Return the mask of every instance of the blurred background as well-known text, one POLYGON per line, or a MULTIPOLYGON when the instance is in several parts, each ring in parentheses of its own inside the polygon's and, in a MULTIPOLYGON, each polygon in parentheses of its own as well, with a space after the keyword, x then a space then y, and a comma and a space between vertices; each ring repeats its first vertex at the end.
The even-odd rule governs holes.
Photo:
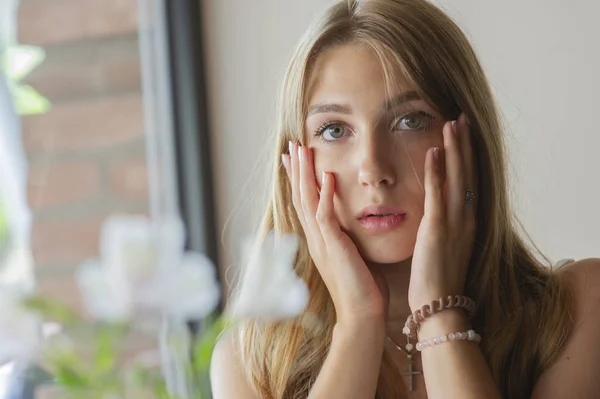
POLYGON ((113 212, 149 213, 148 174, 138 28, 138 9, 136 0, 70 1, 20 0, 17 16, 17 44, 40 46, 46 58, 23 80, 49 101, 49 108, 42 113, 22 116, 22 143, 29 164, 27 198, 33 213, 32 238, 31 243, 35 261, 35 273, 43 291, 53 294, 70 303, 78 300, 71 277, 76 266, 87 259, 98 255, 99 229, 104 218, 113 212))
MULTIPOLYGON (((289 55, 309 21, 330 2, 322 0, 19 0, 3 0, 0 7, 5 43, 12 56, 3 63, 20 116, 20 127, 2 133, 13 167, 25 172, 27 202, 31 212, 31 240, 35 278, 42 292, 79 306, 72 275, 79 263, 98 254, 99 227, 108 214, 120 212, 150 214, 162 209, 180 209, 189 230, 189 248, 205 251, 219 266, 222 282, 227 285, 239 265, 241 240, 253 232, 265 206, 272 163, 280 161, 269 153, 274 146, 274 102, 289 55)), ((518 214, 532 238, 551 259, 597 257, 600 250, 600 156, 600 135, 597 131, 600 58, 600 26, 593 20, 600 12, 600 3, 591 1, 511 0, 500 2, 475 2, 464 0, 437 1, 469 35, 486 69, 503 114, 510 151, 512 192, 518 214)), ((0 202, 0 236, 10 243, 10 212, 6 199, 0 202)))

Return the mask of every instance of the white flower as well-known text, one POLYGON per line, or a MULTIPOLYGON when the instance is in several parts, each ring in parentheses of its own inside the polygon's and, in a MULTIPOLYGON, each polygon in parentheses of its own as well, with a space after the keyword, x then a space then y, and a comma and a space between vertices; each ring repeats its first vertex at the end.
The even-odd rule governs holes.
POLYGON ((10 286, 0 285, 0 365, 17 360, 29 360, 36 352, 41 341, 40 320, 34 313, 24 307, 22 303, 26 296, 26 292, 15 285, 10 286))
POLYGON ((189 252, 181 261, 181 265, 175 270, 164 269, 159 272, 154 280, 140 291, 140 300, 145 306, 159 308, 163 308, 168 314, 177 318, 198 320, 203 318, 213 311, 218 304, 220 297, 220 290, 216 278, 216 270, 211 261, 205 256, 199 253, 189 252))
POLYGON ((210 259, 200 253, 184 252, 185 238, 185 229, 180 219, 171 216, 159 221, 153 221, 141 216, 113 216, 106 221, 102 228, 101 241, 101 259, 83 264, 78 271, 76 277, 85 304, 91 315, 99 319, 114 322, 126 321, 135 315, 138 310, 165 313, 182 320, 204 318, 217 306, 220 296, 220 291, 216 278, 216 270, 210 259))
POLYGON ((309 301, 309 291, 303 280, 297 276, 294 270, 294 263, 299 244, 298 237, 293 234, 277 234, 271 231, 265 238, 263 242, 246 243, 241 283, 239 290, 227 311, 234 319, 250 318, 273 319, 285 319, 292 318, 302 313, 309 301))

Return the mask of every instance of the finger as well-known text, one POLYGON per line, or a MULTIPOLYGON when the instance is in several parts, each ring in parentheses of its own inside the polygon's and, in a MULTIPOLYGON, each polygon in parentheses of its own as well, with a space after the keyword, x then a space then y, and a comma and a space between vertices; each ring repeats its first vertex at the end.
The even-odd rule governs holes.
POLYGON ((315 179, 314 165, 312 159, 310 147, 303 146, 299 148, 300 176, 300 188, 302 205, 303 205, 306 216, 314 216, 317 208, 319 197, 318 199, 317 185, 315 179))
POLYGON ((465 113, 461 113, 458 119, 457 125, 458 129, 458 135, 457 135, 462 154, 465 182, 465 188, 469 188, 476 190, 477 174, 474 151, 472 130, 470 127, 465 113))
POLYGON ((291 177, 292 195, 293 204, 300 223, 302 227, 310 253, 313 258, 318 258, 324 247, 323 239, 313 215, 308 217, 304 212, 302 204, 300 182, 301 174, 300 167, 299 150, 301 147, 298 143, 290 141, 290 155, 286 155, 286 160, 287 168, 291 177), (310 220, 313 221, 311 226, 310 220))
MULTIPOLYGON (((308 177, 307 156, 306 154, 307 148, 298 143, 294 143, 293 150, 293 157, 296 161, 292 163, 294 165, 295 199, 295 206, 301 222, 309 246, 315 248, 316 252, 321 247, 323 239, 315 219, 316 205, 311 207, 306 205, 311 201, 310 197, 310 191, 307 187, 307 182, 310 178, 308 177)), ((314 173, 312 179, 314 183, 314 173)), ((312 201, 316 201, 313 197, 312 201)))
POLYGON ((462 157, 466 188, 472 188, 469 186, 473 181, 473 156, 471 140, 471 130, 468 124, 465 113, 461 113, 457 120, 456 126, 457 128, 457 136, 458 144, 462 157))
POLYGON ((300 196, 304 214, 308 228, 312 231, 320 234, 320 230, 315 217, 319 199, 319 197, 316 186, 314 167, 311 154, 311 148, 302 145, 298 150, 300 167, 300 196))
POLYGON ((291 178, 289 167, 290 159, 288 154, 283 154, 281 155, 282 159, 282 164, 287 175, 288 179, 292 179, 291 178))
POLYGON ((475 194, 475 198, 469 203, 465 204, 464 221, 464 225, 465 231, 474 231, 476 228, 476 218, 479 190, 478 183, 477 169, 474 150, 472 129, 464 112, 459 116, 457 125, 459 130, 458 136, 461 149, 463 156, 463 162, 465 173, 465 188, 472 189, 475 194))
POLYGON ((290 141, 290 150, 289 148, 290 156, 290 162, 289 164, 291 177, 292 197, 292 201, 297 214, 299 220, 306 233, 308 227, 306 224, 305 216, 304 216, 301 202, 299 182, 300 178, 299 161, 297 154, 298 150, 298 143, 290 141))
POLYGON ((428 150, 426 155, 425 170, 425 216, 433 219, 439 221, 443 220, 445 213, 443 203, 444 205, 443 188, 443 180, 441 172, 441 164, 443 161, 443 150, 437 146, 428 150))
POLYGON ((335 178, 331 173, 324 171, 322 175, 321 194, 318 204, 315 218, 317 222, 326 245, 330 238, 335 239, 339 238, 341 232, 341 228, 335 216, 334 207, 335 178))
POLYGON ((462 222, 464 217, 464 207, 465 179, 463 163, 460 145, 458 135, 458 128, 456 120, 444 126, 444 145, 446 160, 446 179, 448 190, 447 197, 448 207, 448 216, 450 223, 455 224, 455 222, 462 222))

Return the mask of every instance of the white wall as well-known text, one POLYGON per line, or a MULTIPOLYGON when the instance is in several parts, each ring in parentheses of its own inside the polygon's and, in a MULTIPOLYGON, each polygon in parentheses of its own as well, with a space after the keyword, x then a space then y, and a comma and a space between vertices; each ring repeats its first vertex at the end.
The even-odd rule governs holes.
MULTIPOLYGON (((469 35, 487 72, 505 117, 511 160, 511 173, 517 212, 536 243, 554 260, 566 257, 582 258, 600 255, 600 158, 593 153, 600 150, 600 128, 597 124, 600 102, 596 99, 600 92, 600 26, 594 19, 600 12, 600 3, 589 0, 514 0, 477 2, 472 0, 446 0, 439 2, 469 35)), ((252 172, 274 141, 269 136, 274 119, 273 104, 286 61, 294 45, 313 16, 329 3, 324 0, 205 0, 203 5, 207 52, 210 111, 212 122, 219 224, 225 228, 222 264, 226 266, 239 256, 240 239, 250 233, 258 217, 256 204, 265 196, 263 173, 252 172)))
POLYGON ((535 242, 554 260, 564 257, 600 257, 600 158, 594 153, 600 149, 600 137, 598 124, 600 84, 600 27, 595 18, 600 12, 600 3, 588 0, 516 0, 476 2, 468 0, 443 1, 446 9, 468 33, 478 52, 490 79, 502 109, 508 129, 514 195, 518 213, 535 242))
POLYGON ((215 179, 218 202, 218 221, 224 233, 224 245, 221 249, 222 266, 226 268, 240 257, 240 240, 251 233, 260 217, 258 210, 265 197, 265 173, 260 173, 259 159, 263 165, 274 140, 269 137, 273 127, 275 98, 288 59, 297 40, 311 19, 327 2, 320 0, 203 0, 203 12, 209 95, 209 108, 213 136, 212 141, 216 173, 215 179))

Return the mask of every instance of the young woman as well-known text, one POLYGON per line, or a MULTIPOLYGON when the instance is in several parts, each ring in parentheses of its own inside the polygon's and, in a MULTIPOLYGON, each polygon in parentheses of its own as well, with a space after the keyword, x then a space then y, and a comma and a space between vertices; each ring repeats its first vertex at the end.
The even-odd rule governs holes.
POLYGON ((274 189, 261 231, 296 232, 302 239, 295 271, 308 283, 312 295, 304 315, 291 321, 275 323, 255 322, 241 326, 220 341, 213 357, 212 378, 215 399, 264 398, 544 398, 596 398, 600 389, 600 348, 595 341, 600 332, 600 318, 596 318, 600 297, 600 259, 585 259, 560 268, 528 245, 510 208, 503 137, 489 85, 475 54, 463 33, 449 17, 425 0, 366 0, 338 2, 326 11, 300 42, 288 70, 281 95, 274 189), (445 309, 430 315, 425 308, 411 319, 420 322, 413 340, 405 326, 410 315, 437 299, 456 295, 470 299, 434 304, 445 309))

